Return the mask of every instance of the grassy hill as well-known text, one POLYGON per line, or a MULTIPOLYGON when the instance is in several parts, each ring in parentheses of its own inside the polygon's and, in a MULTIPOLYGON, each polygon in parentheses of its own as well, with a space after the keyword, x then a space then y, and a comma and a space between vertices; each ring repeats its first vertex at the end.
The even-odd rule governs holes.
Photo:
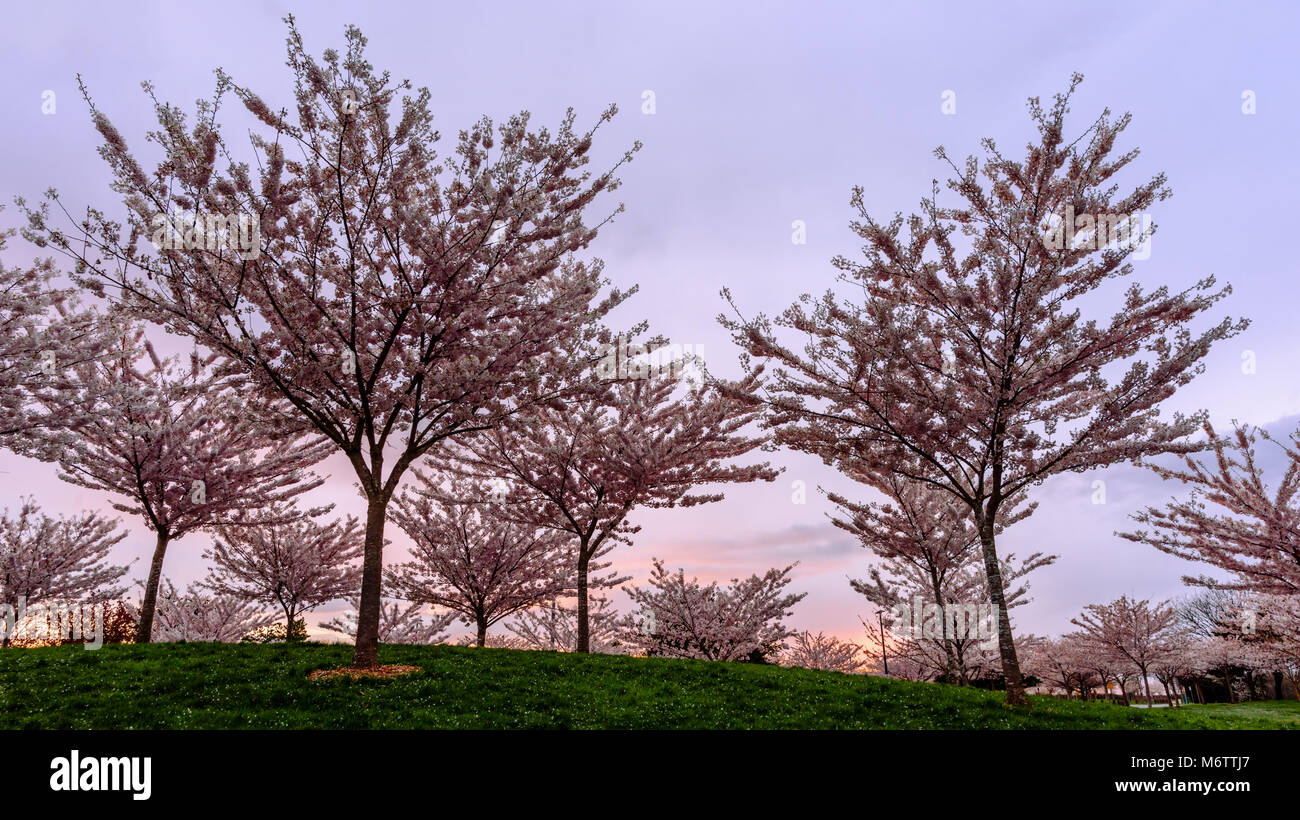
POLYGON ((1292 701, 1150 710, 1036 698, 1031 710, 1008 710, 997 693, 868 677, 752 665, 436 646, 383 646, 380 662, 416 665, 424 671, 388 680, 307 680, 309 671, 348 664, 352 648, 341 645, 292 645, 155 644, 107 646, 95 652, 73 647, 0 651, 0 728, 487 728, 736 729, 745 728, 888 729, 1300 728, 1300 703, 1292 701))

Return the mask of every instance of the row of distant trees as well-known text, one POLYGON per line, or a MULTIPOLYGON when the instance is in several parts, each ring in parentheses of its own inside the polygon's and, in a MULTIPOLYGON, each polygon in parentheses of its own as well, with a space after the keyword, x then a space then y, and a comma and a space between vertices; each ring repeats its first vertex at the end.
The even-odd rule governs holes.
POLYGON ((1220 698, 1229 702, 1266 697, 1300 696, 1300 607, 1294 597, 1253 595, 1213 588, 1174 604, 1137 601, 1124 597, 1105 605, 1090 605, 1073 623, 1080 629, 1057 640, 1029 639, 1028 645, 1029 669, 1047 687, 1068 697, 1090 699, 1114 689, 1127 706, 1131 687, 1151 705, 1153 678, 1162 687, 1166 703, 1176 707, 1189 695, 1195 703, 1220 698))
MULTIPOLYGON (((524 538, 514 522, 458 503, 433 513, 426 499, 403 498, 398 519, 418 544, 411 561, 390 568, 386 586, 398 600, 387 602, 381 612, 380 640, 395 643, 439 643, 448 639, 447 629, 456 618, 476 629, 468 643, 568 651, 577 650, 577 607, 560 604, 574 597, 572 544, 544 530, 524 538), (509 637, 488 638, 488 628, 510 615, 509 637)), ((306 638, 302 615, 327 601, 350 597, 355 611, 362 538, 355 519, 320 523, 304 518, 270 526, 215 528, 216 536, 205 554, 211 565, 208 577, 180 593, 164 578, 159 591, 151 639, 168 641, 223 641, 306 638)), ((718 660, 776 661, 793 633, 781 623, 804 595, 786 593, 792 566, 726 585, 706 584, 656 562, 647 587, 627 589, 640 608, 634 615, 618 616, 605 596, 597 596, 589 633, 593 651, 718 660)), ((16 516, 0 515, 0 526, 7 548, 0 552, 0 601, 23 602, 32 611, 48 604, 110 604, 115 633, 104 637, 110 642, 139 637, 116 634, 123 611, 137 629, 142 606, 117 602, 126 590, 120 582, 130 568, 107 563, 109 550, 126 535, 115 531, 117 523, 94 513, 58 519, 43 515, 29 499, 16 516)), ((354 613, 324 623, 326 629, 355 636, 358 616, 354 613)), ((597 585, 608 588, 627 579, 603 575, 597 585)))
MULTIPOLYGON (((389 568, 385 586, 392 598, 381 611, 380 639, 386 642, 433 643, 445 641, 449 624, 458 619, 475 629, 470 641, 481 647, 487 645, 488 629, 510 616, 521 616, 509 626, 519 645, 568 651, 578 650, 573 543, 542 527, 526 531, 500 511, 500 501, 471 507, 458 500, 439 505, 422 496, 405 496, 399 502, 396 518, 416 544, 412 560, 389 568)), ((363 539, 355 518, 324 522, 280 515, 284 522, 257 526, 215 526, 213 542, 203 555, 211 562, 208 577, 179 594, 165 578, 159 588, 151 639, 233 641, 271 625, 267 607, 278 613, 280 638, 304 638, 303 614, 327 602, 348 597, 356 610, 363 539)), ((606 597, 598 595, 589 636, 594 651, 638 651, 655 655, 726 660, 775 658, 790 634, 781 621, 804 595, 786 593, 792 566, 721 587, 668 571, 656 560, 647 589, 632 587, 627 592, 641 608, 632 616, 617 616, 606 597)), ((46 516, 28 499, 15 516, 0 515, 5 547, 0 550, 0 601, 34 609, 43 604, 100 603, 117 601, 127 589, 121 582, 130 567, 108 564, 109 550, 126 536, 114 521, 91 511, 71 518, 46 516)), ((355 637, 357 614, 325 622, 326 628, 355 637)), ((610 588, 629 579, 606 574, 593 579, 596 588, 610 588)), ((143 606, 132 603, 128 608, 137 627, 133 639, 138 641, 143 606)))
MULTIPOLYGON (((986 139, 984 158, 949 163, 955 205, 940 205, 937 183, 917 215, 872 219, 861 188, 852 195, 865 261, 835 258, 840 291, 805 297, 775 318, 748 316, 727 290, 731 314, 719 318, 743 352, 744 378, 731 382, 709 374, 688 389, 671 369, 643 366, 666 343, 643 324, 618 332, 604 320, 636 292, 611 287, 600 263, 577 258, 623 206, 586 218, 640 144, 598 173, 586 171, 594 139, 614 107, 584 131, 571 111, 555 130, 532 129, 526 112, 498 125, 486 119, 459 133, 454 151, 439 155, 427 90, 393 82, 364 59, 364 36, 350 27, 345 50, 308 55, 290 17, 287 55, 295 80, 291 114, 218 70, 216 94, 187 114, 157 102, 156 162, 148 172, 106 114, 85 94, 122 207, 118 220, 93 207, 76 217, 54 190, 38 204, 19 200, 28 239, 65 256, 81 294, 54 288, 52 262, 4 274, 0 441, 31 456, 56 461, 68 479, 115 494, 158 535, 141 609, 139 639, 148 641, 167 544, 198 528, 264 528, 309 515, 290 502, 320 481, 305 470, 331 452, 345 455, 365 500, 354 664, 374 666, 383 612, 385 530, 408 472, 431 503, 481 507, 483 482, 500 482, 490 496, 523 531, 548 530, 569 541, 578 652, 591 650, 593 572, 636 531, 630 512, 720 501, 709 485, 774 479, 774 468, 736 461, 769 444, 809 453, 888 499, 884 507, 836 497, 842 525, 882 551, 887 565, 860 590, 885 601, 913 574, 941 601, 952 584, 994 605, 999 668, 1011 704, 1027 703, 1011 617, 1021 576, 1051 559, 999 555, 997 537, 1031 511, 1030 489, 1057 474, 1135 461, 1192 486, 1192 499, 1138 515, 1144 528, 1125 537, 1227 570, 1229 588, 1292 597, 1300 588, 1293 503, 1298 454, 1276 496, 1263 492, 1244 427, 1233 444, 1215 435, 1204 412, 1163 418, 1158 406, 1200 373, 1211 346, 1246 329, 1245 319, 1199 325, 1230 291, 1208 278, 1180 291, 1131 283, 1109 317, 1086 317, 1080 304, 1133 273, 1129 256, 1155 228, 1113 242, 1084 229, 1069 242, 1054 241, 1063 214, 1136 216, 1171 194, 1160 174, 1120 194, 1116 181, 1138 151, 1115 152, 1129 119, 1104 112, 1077 135, 1066 136, 1066 113, 1079 77, 1047 107, 1030 99, 1037 139, 1017 161, 986 139), (909 547, 889 530, 891 516, 911 505, 957 512, 957 522, 909 547), (139 327, 158 327, 193 342, 188 368, 154 355, 139 327), (232 98, 256 120, 244 153, 226 141, 217 112, 232 98), (975 562, 937 572, 911 551, 946 550, 945 540, 962 541, 975 562), (153 242, 159 222, 180 211, 181 236, 153 242), (635 353, 609 368, 608 351, 637 338, 635 353), (248 248, 230 239, 231 224, 254 224, 248 248), (1162 457, 1184 457, 1187 471, 1172 470, 1162 457), (82 298, 98 299, 103 313, 77 307, 82 298), (1212 449, 1217 470, 1193 459, 1212 449)), ((942 648, 957 680, 968 673, 942 648)))
MULTIPOLYGON (((1232 676, 1253 695, 1257 675, 1271 676, 1274 695, 1288 688, 1300 699, 1300 574, 1290 553, 1295 530, 1248 523, 1247 515, 1280 523, 1287 519, 1295 467, 1288 469, 1279 492, 1270 495, 1254 457, 1253 439, 1242 430, 1235 452, 1216 440, 1217 475, 1190 457, 1187 462, 1194 474, 1250 497, 1250 505, 1233 506, 1227 492, 1204 493, 1197 502, 1175 502, 1166 510, 1150 509, 1134 516, 1139 522, 1156 525, 1156 532, 1120 533, 1124 537, 1233 572, 1227 580, 1188 576, 1184 581, 1203 590, 1178 605, 1120 598, 1109 603, 1090 605, 1072 622, 1079 628, 1054 640, 1026 633, 1015 638, 1018 653, 1026 654, 1028 678, 1067 696, 1091 697, 1094 689, 1115 687, 1126 704, 1130 682, 1138 685, 1150 703, 1152 679, 1165 687, 1166 698, 1177 702, 1183 684, 1194 686, 1202 699, 1206 688, 1223 686, 1225 700, 1238 697, 1232 676), (1238 514, 1235 518, 1206 505, 1204 500, 1238 514)), ((1002 687, 1006 682, 999 657, 985 634, 952 615, 954 605, 991 600, 981 562, 979 535, 963 506, 933 488, 894 477, 885 486, 887 502, 861 505, 831 494, 842 513, 833 522, 856 536, 877 560, 868 577, 850 584, 880 609, 879 624, 864 623, 874 640, 872 669, 908 679, 1002 687), (913 623, 899 623, 897 608, 914 609, 919 604, 930 609, 938 626, 918 636, 913 623)), ((1036 552, 1021 561, 1009 553, 1000 560, 1006 606, 1010 611, 1029 602, 1027 574, 1059 559, 1036 552)), ((1035 505, 1012 506, 1007 524, 1033 514, 1035 505)))

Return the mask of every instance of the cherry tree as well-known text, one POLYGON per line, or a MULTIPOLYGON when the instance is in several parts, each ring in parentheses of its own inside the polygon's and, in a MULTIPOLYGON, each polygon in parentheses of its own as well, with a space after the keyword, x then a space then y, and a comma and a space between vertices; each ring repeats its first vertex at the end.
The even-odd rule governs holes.
MULTIPOLYGON (((505 628, 521 643, 506 647, 571 652, 577 650, 579 630, 578 609, 576 605, 563 605, 558 598, 539 607, 519 613, 512 621, 506 623, 505 628)), ((626 654, 629 648, 620 637, 623 626, 622 619, 607 596, 595 591, 589 597, 587 628, 589 652, 601 654, 626 654)))
POLYGON ((1148 706, 1152 703, 1149 678, 1153 665, 1168 655, 1171 650, 1170 644, 1177 617, 1174 609, 1166 603, 1152 604, 1145 600, 1136 601, 1123 596, 1107 604, 1088 605, 1080 616, 1070 621, 1081 629, 1073 638, 1118 658, 1124 658, 1138 670, 1144 687, 1148 706))
POLYGON ((862 655, 862 646, 841 641, 835 637, 819 632, 814 636, 809 630, 792 634, 789 647, 779 656, 782 665, 820 670, 856 673, 869 663, 862 655))
POLYGON ((1233 441, 1223 440, 1207 422, 1204 428, 1214 455, 1213 467, 1190 456, 1184 457, 1185 471, 1154 464, 1146 465, 1164 479, 1182 482, 1193 490, 1189 499, 1169 503, 1165 508, 1150 507, 1132 517, 1147 528, 1118 535, 1131 541, 1148 544, 1179 558, 1208 564, 1233 574, 1227 581, 1203 577, 1184 577, 1187 584, 1265 594, 1300 595, 1300 471, 1300 429, 1292 434, 1289 446, 1273 440, 1266 431, 1236 426, 1233 441), (1287 459, 1287 468, 1275 492, 1270 492, 1256 457, 1257 436, 1279 445, 1287 459))
MULTIPOLYGON (((930 584, 931 576, 906 560, 895 558, 870 568, 868 580, 850 579, 850 585, 870 601, 891 611, 884 621, 902 642, 902 652, 933 668, 938 679, 962 686, 992 671, 996 677, 1000 663, 990 670, 986 651, 990 640, 996 640, 995 616, 987 586, 987 578, 977 552, 971 552, 960 570, 945 572, 941 597, 936 597, 930 584)), ((1022 561, 1010 553, 999 559, 1009 610, 1029 603, 1029 583, 1017 583, 1033 570, 1053 562, 1056 557, 1035 553, 1022 561)))
MULTIPOLYGON (((895 611, 900 607, 937 606, 942 626, 937 637, 910 636, 911 640, 934 643, 944 657, 940 677, 964 686, 970 679, 967 661, 976 651, 978 642, 990 637, 970 633, 968 629, 950 629, 953 620, 948 614, 960 616, 961 610, 952 607, 989 605, 992 599, 987 590, 987 578, 980 561, 979 536, 966 507, 950 495, 931 486, 890 475, 883 483, 888 501, 884 504, 860 504, 834 493, 827 495, 840 509, 843 517, 832 517, 833 524, 855 535, 881 562, 870 570, 870 581, 850 580, 852 587, 880 607, 895 611)), ((1035 569, 1054 563, 1056 557, 1035 553, 1017 564, 1012 554, 1000 560, 1007 609, 1027 603, 1028 584, 1016 586, 1016 582, 1035 569)), ((1035 505, 1019 506, 1024 499, 1010 499, 1004 527, 1033 513, 1035 505)), ((929 648, 925 644, 909 647, 909 651, 929 656, 929 648)))
POLYGON ((883 648, 878 627, 873 627, 870 632, 875 643, 871 650, 871 668, 873 673, 886 676, 905 680, 930 682, 946 680, 951 668, 941 646, 931 641, 918 641, 906 636, 895 635, 886 628, 883 648))
POLYGON ((621 206, 589 225, 583 218, 596 196, 619 187, 614 173, 641 147, 637 144, 599 175, 586 170, 595 132, 617 113, 612 105, 584 130, 571 109, 554 130, 531 127, 527 111, 496 125, 486 117, 460 132, 455 148, 439 156, 428 91, 375 70, 365 57, 366 38, 354 26, 346 29, 346 49, 309 55, 292 17, 288 17, 287 59, 293 75, 292 115, 218 70, 215 97, 198 102, 192 125, 181 108, 154 100, 159 129, 148 136, 164 154, 154 173, 146 172, 108 116, 85 95, 125 209, 125 226, 94 210, 70 233, 52 227, 56 212, 69 213, 56 194, 27 210, 29 237, 73 257, 83 284, 220 354, 227 370, 244 374, 262 400, 282 399, 347 457, 366 497, 366 534, 355 666, 376 666, 386 511, 407 470, 419 458, 451 436, 487 429, 525 408, 555 397, 590 325, 631 294, 607 287, 600 264, 576 259, 621 206), (238 156, 216 120, 222 102, 232 95, 254 118, 249 150, 238 156))
POLYGON ((1292 595, 1266 595, 1245 591, 1240 584, 1227 583, 1206 586, 1194 595, 1178 601, 1176 608, 1178 617, 1176 646, 1184 655, 1192 671, 1185 675, 1195 681, 1194 672, 1222 676, 1229 698, 1235 697, 1231 686, 1233 668, 1245 671, 1248 686, 1253 687, 1252 670, 1272 671, 1286 677, 1294 670, 1295 633, 1288 623, 1288 613, 1299 599, 1292 595))
POLYGON ((484 647, 488 628, 501 620, 571 590, 571 535, 551 528, 517 523, 503 516, 499 503, 492 502, 491 488, 482 483, 459 481, 446 490, 435 490, 430 476, 422 476, 424 490, 403 494, 391 517, 413 539, 412 560, 392 568, 387 582, 403 599, 453 610, 476 629, 477 646, 484 647), (436 500, 449 494, 462 500, 456 503, 436 500))
MULTIPOLYGON (((889 653, 889 669, 892 677, 899 677, 904 679, 931 682, 949 682, 963 685, 960 678, 954 681, 953 670, 941 641, 914 638, 909 635, 895 635, 889 653), (899 671, 908 670, 905 674, 899 671)), ((971 676, 968 668, 966 677, 969 681, 971 676)))
POLYGON ((1112 662, 1116 664, 1115 669, 1116 684, 1120 695, 1121 700, 1124 706, 1132 706, 1130 695, 1129 684, 1134 678, 1140 677, 1137 669, 1122 658, 1113 658, 1112 662))
POLYGON ((532 645, 526 640, 517 636, 496 634, 487 636, 482 647, 478 646, 477 635, 467 634, 457 640, 457 645, 468 647, 498 649, 533 650, 539 648, 532 645))
POLYGON ((1152 664, 1151 671, 1164 688, 1170 707, 1181 706, 1182 681, 1197 673, 1199 657, 1196 638, 1176 624, 1166 643, 1166 650, 1152 664))
POLYGON ((1256 650, 1238 636, 1225 635, 1205 639, 1200 643, 1198 656, 1200 661, 1200 668, 1207 673, 1221 676, 1229 702, 1234 703, 1237 699, 1233 684, 1233 669, 1249 670, 1256 660, 1256 650))
POLYGON ((111 502, 114 509, 136 516, 157 536, 141 607, 136 641, 143 644, 151 639, 158 587, 168 546, 190 532, 220 524, 247 526, 277 522, 270 509, 324 483, 305 469, 328 454, 327 443, 309 439, 290 423, 278 423, 277 408, 245 395, 242 381, 213 377, 196 356, 183 368, 176 359, 160 359, 139 328, 126 327, 106 357, 77 366, 61 394, 89 418, 72 432, 61 431, 52 439, 58 448, 59 477, 71 484, 108 493, 124 500, 111 502))
POLYGON ((1245 329, 1247 322, 1227 320, 1195 334, 1190 327, 1231 290, 1215 288, 1212 276, 1181 292, 1130 284, 1108 319, 1086 319, 1083 306, 1132 274, 1131 254, 1150 239, 1155 226, 1142 224, 1147 207, 1170 195, 1160 174, 1116 198, 1115 176, 1137 157, 1136 149, 1115 156, 1115 145, 1131 119, 1103 113, 1077 137, 1067 138, 1064 123, 1078 75, 1047 111, 1035 97, 1028 106, 1039 137, 1021 162, 1003 155, 994 140, 984 139, 985 160, 972 157, 959 167, 941 147, 935 154, 954 170, 948 185, 960 202, 941 207, 937 182, 917 215, 881 223, 869 216, 864 189, 856 188, 851 199, 859 218, 850 225, 865 242, 865 262, 836 258, 845 295, 806 296, 775 319, 745 317, 726 290, 735 317, 721 317, 747 355, 775 368, 763 398, 777 443, 817 456, 850 477, 878 488, 892 473, 948 492, 970 509, 999 620, 999 645, 1009 704, 1026 704, 1004 592, 995 536, 1009 500, 1053 475, 1169 453, 1190 453, 1205 445, 1190 440, 1204 414, 1161 419, 1158 406, 1201 371, 1210 345, 1245 329))
MULTIPOLYGON (((952 667, 944 641, 912 637, 909 630, 900 629, 896 632, 889 628, 897 625, 893 616, 880 617, 874 624, 860 618, 873 645, 862 649, 869 656, 868 673, 905 680, 921 682, 953 682, 952 667)), ((969 641, 963 643, 961 659, 964 666, 966 680, 996 680, 999 668, 996 650, 990 652, 983 641, 969 641)), ((1017 638, 1018 645, 1038 640, 1033 635, 1017 638)))
MULTIPOLYGON (((603 373, 599 366, 591 376, 600 389, 563 404, 536 408, 487 433, 453 441, 434 458, 445 471, 501 482, 505 514, 527 525, 552 528, 576 540, 575 561, 578 631, 576 652, 590 652, 589 594, 595 562, 640 529, 628 520, 635 508, 656 509, 693 506, 723 500, 723 493, 692 492, 703 485, 773 480, 779 471, 766 464, 741 465, 730 462, 760 447, 766 439, 741 434, 757 415, 740 397, 755 387, 754 379, 734 384, 715 381, 683 391, 684 379, 671 371, 603 373)), ((645 347, 650 353, 663 348, 652 342, 645 347)))
POLYGON ((260 609, 257 604, 242 597, 224 594, 211 594, 198 585, 192 584, 182 593, 177 591, 170 580, 164 579, 158 594, 154 635, 157 640, 165 642, 213 642, 232 643, 241 641, 244 637, 271 624, 275 616, 260 609))
POLYGON ((1290 684, 1297 700, 1300 700, 1300 596, 1273 596, 1256 596, 1252 605, 1259 609, 1258 632, 1263 637, 1259 649, 1290 684))
POLYGON ((116 532, 117 522, 90 511, 77 516, 53 518, 40 513, 40 508, 32 498, 24 498, 16 514, 11 518, 7 509, 0 513, 0 604, 17 607, 22 598, 28 606, 45 601, 68 601, 81 600, 93 603, 116 599, 126 589, 116 585, 128 570, 128 566, 116 566, 107 563, 112 548, 127 536, 127 532, 116 532))
MULTIPOLYGON (((446 640, 448 629, 457 616, 456 612, 436 613, 426 617, 420 613, 424 605, 417 603, 404 603, 397 601, 385 601, 381 610, 379 640, 384 643, 397 644, 416 644, 425 645, 441 643, 446 640)), ((353 596, 348 599, 353 610, 320 625, 325 629, 355 638, 360 601, 359 597, 353 596)))
MULTIPOLYGON (((54 287, 56 272, 48 259, 26 268, 8 268, 0 263, 0 444, 25 455, 40 457, 39 440, 23 435, 34 429, 60 428, 75 424, 79 420, 66 406, 51 407, 34 399, 33 392, 43 392, 48 400, 57 396, 64 369, 93 361, 101 354, 104 341, 100 313, 80 308, 74 289, 54 287)), ((4 252, 14 230, 0 231, 0 252, 4 252)))
MULTIPOLYGON (((1137 671, 1126 657, 1084 640, 1076 634, 1071 633, 1063 636, 1062 640, 1074 644, 1081 653, 1079 657, 1096 676, 1099 684, 1108 697, 1113 685, 1118 689, 1123 705, 1129 705, 1127 682, 1137 671)), ((1163 655, 1156 663, 1165 660, 1163 655)))
POLYGON ((916 682, 928 682, 934 680, 935 671, 933 666, 924 662, 913 656, 905 653, 897 654, 891 652, 888 656, 888 675, 885 674, 884 658, 878 654, 873 655, 869 667, 869 674, 916 682))
POLYGON ((621 636, 629 645, 639 647, 651 656, 731 661, 758 658, 773 658, 786 647, 784 641, 794 633, 781 622, 792 613, 792 607, 807 595, 785 593, 794 564, 742 580, 733 578, 730 586, 720 588, 716 581, 705 586, 693 578, 688 580, 681 569, 674 573, 666 570, 661 560, 653 559, 648 589, 625 587, 626 592, 640 611, 625 618, 621 636))
POLYGON ((203 585, 217 593, 277 607, 284 613, 286 636, 292 636, 294 624, 301 615, 322 604, 355 593, 360 581, 360 570, 356 563, 362 554, 363 538, 357 519, 353 517, 321 523, 288 509, 276 509, 271 514, 284 523, 255 526, 242 525, 217 528, 217 537, 204 555, 213 565, 203 585))
POLYGON ((1024 671, 1056 689, 1061 689, 1067 698, 1078 690, 1080 700, 1085 700, 1102 682, 1092 665, 1088 647, 1070 639, 1045 639, 1024 651, 1024 671))

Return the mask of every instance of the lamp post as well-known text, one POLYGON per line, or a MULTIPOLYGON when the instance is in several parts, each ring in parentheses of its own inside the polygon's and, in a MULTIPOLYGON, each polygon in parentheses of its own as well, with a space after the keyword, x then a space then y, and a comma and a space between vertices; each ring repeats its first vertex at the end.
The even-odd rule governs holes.
POLYGON ((877 612, 880 627, 881 645, 883 669, 884 676, 889 677, 884 625, 883 624, 883 608, 877 612))
POLYGON ((553 599, 551 607, 551 612, 549 630, 550 647, 553 651, 556 647, 556 631, 557 609, 557 602, 553 599))

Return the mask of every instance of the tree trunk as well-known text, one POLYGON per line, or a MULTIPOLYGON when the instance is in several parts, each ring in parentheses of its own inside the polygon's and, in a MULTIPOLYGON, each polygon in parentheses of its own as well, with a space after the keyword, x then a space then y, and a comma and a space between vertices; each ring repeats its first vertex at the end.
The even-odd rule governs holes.
POLYGON ((1198 701, 1201 705, 1205 705, 1205 697, 1199 681, 1199 680, 1194 681, 1195 690, 1197 695, 1198 701))
POLYGON ((1153 704, 1150 686, 1149 685, 1149 677, 1145 669, 1141 670, 1143 684, 1146 696, 1146 700, 1148 708, 1151 708, 1153 704))
POLYGON ((141 606, 140 617, 137 627, 135 642, 140 644, 150 643, 157 602, 157 596, 160 583, 162 568, 169 537, 166 533, 160 531, 157 535, 155 548, 141 606))
POLYGON ((294 624, 293 611, 292 607, 285 608, 286 622, 286 635, 285 642, 290 644, 294 639, 294 624))
POLYGON ((979 524, 980 536, 990 596, 998 616, 998 639, 1003 675, 1006 682, 1006 701, 1009 705, 1028 706, 1029 702, 1024 689, 1006 604, 1003 581, 997 555, 992 521, 980 520, 979 524))
MULTIPOLYGON (((959 661, 953 645, 953 639, 958 636, 948 636, 949 620, 944 605, 944 591, 937 575, 932 568, 930 572, 931 589, 944 620, 944 626, 942 644, 945 653, 946 667, 944 676, 950 684, 956 675, 959 685, 963 685, 964 670, 959 668, 959 661)), ((915 613, 914 622, 920 623, 923 613, 915 613)), ((912 636, 916 639, 924 636, 912 636)))
POLYGON ((485 648, 486 636, 488 626, 485 618, 478 618, 476 622, 477 630, 477 642, 476 644, 478 648, 485 648))
POLYGON ((386 517, 387 497, 371 495, 368 500, 365 538, 362 569, 362 580, 353 663, 356 668, 372 668, 378 665, 378 637, 381 606, 383 560, 382 562, 383 535, 386 517))
POLYGON ((1224 668, 1224 674, 1225 686, 1227 691, 1228 704, 1234 704, 1235 700, 1231 686, 1231 681, 1229 669, 1226 665, 1224 668))
POLYGON ((577 644, 574 652, 583 653, 590 653, 590 637, 588 587, 588 576, 590 556, 587 555, 586 544, 581 544, 580 548, 577 572, 577 644))

